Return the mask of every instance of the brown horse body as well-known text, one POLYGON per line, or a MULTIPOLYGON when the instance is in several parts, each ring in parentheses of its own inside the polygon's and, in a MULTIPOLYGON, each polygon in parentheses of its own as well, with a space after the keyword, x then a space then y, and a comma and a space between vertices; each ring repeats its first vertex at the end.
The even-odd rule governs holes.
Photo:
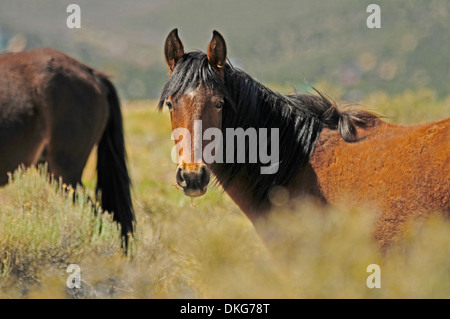
POLYGON ((4 185, 7 181, 7 172, 13 171, 19 164, 34 165, 41 161, 48 162, 49 170, 56 176, 61 176, 65 183, 75 186, 81 183, 81 175, 89 155, 94 145, 98 143, 105 128, 109 112, 109 107, 100 82, 91 69, 57 51, 50 49, 41 49, 15 54, 0 55, 0 119, 0 147, 3 155, 0 164, 0 182, 4 185))
POLYGON ((20 53, 9 53, 0 55, 0 152, 2 156, 0 162, 0 185, 8 182, 7 172, 12 172, 21 164, 28 166, 35 165, 41 162, 47 162, 49 170, 56 178, 61 177, 65 183, 75 188, 81 181, 81 176, 89 155, 94 145, 99 144, 97 169, 98 173, 97 190, 102 193, 102 208, 114 213, 114 218, 121 224, 124 235, 132 230, 133 214, 129 189, 129 180, 126 168, 120 106, 114 87, 104 75, 60 52, 49 48, 43 48, 20 53))
MULTIPOLYGON (((328 129, 323 130, 309 162, 286 188, 291 199, 306 197, 318 200, 325 203, 348 207, 363 207, 368 211, 378 213, 374 236, 378 243, 384 247, 397 239, 402 233, 411 218, 435 212, 450 213, 450 118, 439 122, 410 126, 403 126, 391 124, 378 120, 368 129, 359 128, 359 135, 367 137, 355 143, 346 143, 337 131, 328 129)), ((237 178, 227 190, 230 196, 255 223, 263 212, 272 209, 270 204, 252 205, 251 194, 245 191, 246 178, 237 178)))

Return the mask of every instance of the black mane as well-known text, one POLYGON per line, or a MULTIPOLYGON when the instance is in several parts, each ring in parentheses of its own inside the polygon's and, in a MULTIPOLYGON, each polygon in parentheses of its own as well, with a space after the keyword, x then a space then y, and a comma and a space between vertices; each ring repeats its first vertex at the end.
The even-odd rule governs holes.
MULTIPOLYGON (((223 133, 228 128, 268 128, 268 140, 270 144, 270 128, 279 128, 279 170, 274 174, 261 175, 260 168, 269 164, 255 163, 213 163, 211 168, 218 182, 226 189, 230 181, 239 174, 243 174, 248 182, 248 189, 258 203, 267 201, 269 191, 274 185, 286 186, 308 162, 323 128, 337 129, 345 141, 350 142, 358 141, 356 126, 367 126, 375 116, 367 112, 361 111, 353 111, 341 112, 337 109, 336 105, 317 91, 318 95, 301 94, 297 95, 283 95, 268 88, 253 79, 244 72, 234 67, 229 63, 224 67, 225 82, 221 81, 214 69, 209 64, 206 54, 199 52, 191 52, 185 54, 178 63, 171 76, 164 88, 158 106, 162 108, 166 99, 171 96, 175 98, 190 90, 203 86, 224 95, 226 103, 223 109, 222 126, 223 133)), ((224 146, 223 153, 226 159, 226 150, 224 146)), ((226 137, 224 133, 224 145, 226 145, 226 137)), ((269 143, 267 150, 271 149, 269 143)), ((246 148, 248 154, 248 142, 246 148)))

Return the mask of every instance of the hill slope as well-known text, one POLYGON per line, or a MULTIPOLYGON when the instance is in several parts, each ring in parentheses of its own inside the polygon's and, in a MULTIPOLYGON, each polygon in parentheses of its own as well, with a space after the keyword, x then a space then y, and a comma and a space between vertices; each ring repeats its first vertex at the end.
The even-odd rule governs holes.
POLYGON ((274 2, 269 0, 231 1, 138 0, 125 2, 116 0, 77 1, 82 11, 82 29, 67 29, 66 24, 66 3, 56 0, 35 1, 3 0, 0 4, 0 49, 4 50, 10 39, 19 33, 26 38, 26 47, 53 46, 113 75, 124 98, 156 98, 167 77, 162 51, 165 37, 172 28, 177 27, 187 50, 198 49, 205 50, 213 29, 219 30, 226 37, 231 61, 264 83, 303 88, 305 79, 312 84, 321 79, 343 88, 349 100, 358 100, 368 93, 380 90, 395 93, 408 89, 428 87, 438 92, 440 97, 448 95, 450 34, 450 2, 444 0, 422 1, 418 0, 378 1, 381 8, 381 29, 368 29, 366 25, 368 1, 342 0, 330 2, 326 1, 287 0, 274 2))

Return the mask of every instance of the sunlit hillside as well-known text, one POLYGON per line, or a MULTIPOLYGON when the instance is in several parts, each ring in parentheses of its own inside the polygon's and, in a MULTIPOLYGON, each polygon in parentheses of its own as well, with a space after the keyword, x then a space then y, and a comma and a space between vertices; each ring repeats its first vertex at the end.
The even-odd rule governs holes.
POLYGON ((74 2, 81 6, 81 29, 66 28, 67 3, 59 0, 1 0, 0 5, 0 52, 44 46, 52 46, 114 76, 122 97, 129 99, 157 98, 167 77, 163 54, 163 43, 170 30, 177 27, 186 50, 205 50, 214 30, 220 31, 225 37, 231 62, 263 82, 303 88, 305 80, 313 84, 322 79, 343 88, 347 100, 355 102, 367 94, 381 90, 390 94, 427 87, 433 89, 441 97, 447 96, 450 81, 448 53, 450 49, 450 2, 446 0, 380 0, 376 2, 381 8, 381 29, 370 29, 366 26, 367 8, 372 0, 315 0, 252 0, 248 1, 232 0, 190 0, 135 0, 131 1, 109 0, 79 0, 74 2))

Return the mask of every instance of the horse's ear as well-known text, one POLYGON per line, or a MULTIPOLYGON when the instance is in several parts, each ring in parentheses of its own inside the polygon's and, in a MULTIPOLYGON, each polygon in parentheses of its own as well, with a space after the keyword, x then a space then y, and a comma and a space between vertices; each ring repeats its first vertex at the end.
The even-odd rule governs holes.
POLYGON ((213 33, 213 37, 209 44, 207 51, 207 57, 211 65, 216 68, 220 69, 224 67, 226 63, 227 55, 227 50, 225 41, 222 35, 214 29, 213 33))
POLYGON ((170 73, 172 73, 177 63, 182 57, 184 54, 184 48, 182 43, 178 36, 178 28, 174 28, 169 34, 166 39, 165 46, 164 45, 165 60, 168 67, 170 73))

